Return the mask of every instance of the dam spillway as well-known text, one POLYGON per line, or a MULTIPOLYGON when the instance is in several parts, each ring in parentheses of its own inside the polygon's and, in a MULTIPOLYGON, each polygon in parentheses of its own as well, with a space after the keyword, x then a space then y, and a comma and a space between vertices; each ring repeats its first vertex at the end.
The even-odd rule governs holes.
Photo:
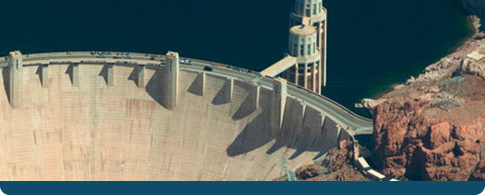
POLYGON ((3 69, 0 82, 0 131, 0 180, 270 180, 282 175, 285 168, 290 169, 318 158, 337 145, 339 140, 351 139, 355 134, 368 134, 372 132, 372 121, 358 116, 332 101, 302 88, 287 83, 284 103, 278 104, 274 89, 280 82, 276 79, 261 76, 254 72, 195 59, 192 65, 181 65, 175 68, 178 76, 173 76, 166 56, 160 55, 160 59, 150 59, 144 54, 131 54, 133 59, 98 58, 88 52, 73 52, 69 53, 49 53, 24 55, 18 80, 12 87, 12 75, 8 60, 0 63, 3 69), (212 66, 214 71, 203 71, 204 66, 212 66))

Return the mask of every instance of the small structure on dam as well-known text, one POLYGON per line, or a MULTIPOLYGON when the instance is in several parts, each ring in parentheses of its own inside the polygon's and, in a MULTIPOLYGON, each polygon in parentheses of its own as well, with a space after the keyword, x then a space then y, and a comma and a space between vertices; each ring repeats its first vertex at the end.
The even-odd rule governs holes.
POLYGON ((326 41, 327 37, 327 11, 323 5, 321 0, 296 0, 293 12, 291 14, 289 42, 287 56, 261 72, 262 76, 272 76, 274 77, 279 75, 291 82, 306 88, 320 94, 322 89, 326 84, 327 65, 326 61, 327 55, 326 41))
POLYGON ((192 59, 192 65, 180 64, 179 53, 170 52, 158 59, 149 59, 151 55, 132 53, 129 59, 109 55, 101 57, 92 52, 47 53, 24 55, 17 51, 0 63, 2 73, 0 83, 0 180, 270 180, 282 175, 284 171, 320 158, 330 149, 338 146, 340 140, 353 139, 354 135, 372 133, 372 121, 357 115, 327 98, 292 84, 281 78, 265 77, 256 72, 221 64, 192 59))

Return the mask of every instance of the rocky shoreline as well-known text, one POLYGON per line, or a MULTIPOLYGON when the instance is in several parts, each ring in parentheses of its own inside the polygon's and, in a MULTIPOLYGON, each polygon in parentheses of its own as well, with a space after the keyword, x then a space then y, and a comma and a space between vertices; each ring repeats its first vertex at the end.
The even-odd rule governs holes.
POLYGON ((438 62, 427 67, 419 77, 415 78, 411 77, 406 83, 397 87, 377 100, 364 100, 364 105, 371 110, 374 121, 374 130, 373 139, 374 145, 372 157, 383 173, 398 176, 404 176, 414 180, 485 180, 485 40, 483 30, 485 18, 485 0, 462 0, 464 8, 473 15, 476 34, 453 53, 443 58, 438 62))
MULTIPOLYGON (((484 19, 485 17, 485 1, 481 0, 461 0, 461 2, 465 10, 469 12, 471 14, 476 16, 476 17, 484 19)), ((481 22, 482 28, 479 27, 479 30, 483 31, 484 30, 483 27, 485 27, 485 25, 483 25, 483 22, 485 22, 485 20, 482 20, 482 24, 481 22)))
MULTIPOLYGON (((408 178, 412 180, 453 181, 485 180, 485 32, 485 0, 461 0, 463 6, 471 15, 476 30, 475 34, 453 53, 426 68, 417 78, 412 77, 403 84, 396 87, 376 100, 368 99, 363 100, 363 105, 371 111, 374 121, 374 131, 371 141, 371 157, 377 170, 387 175, 408 178), (483 59, 477 60, 472 58, 480 58, 483 54, 483 59)), ((353 152, 345 147, 332 150, 324 161, 300 167, 294 171, 298 180, 315 181, 343 180, 348 181, 369 181, 351 165, 353 152)), ((286 176, 274 179, 277 181, 287 180, 286 176)))

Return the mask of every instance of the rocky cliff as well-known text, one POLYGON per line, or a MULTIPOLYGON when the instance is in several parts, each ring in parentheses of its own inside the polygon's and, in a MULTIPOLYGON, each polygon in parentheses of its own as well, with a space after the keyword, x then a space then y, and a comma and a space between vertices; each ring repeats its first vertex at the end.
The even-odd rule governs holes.
MULTIPOLYGON (((408 177, 414 180, 447 180, 460 181, 485 179, 485 161, 482 157, 484 151, 485 135, 485 116, 476 117, 476 119, 464 120, 459 116, 452 118, 451 114, 447 115, 441 109, 434 107, 427 100, 413 100, 409 99, 404 101, 398 100, 389 101, 381 104, 374 109, 375 121, 375 132, 373 136, 375 143, 373 158, 382 169, 382 173, 408 177)), ((472 113, 468 114, 463 110, 453 110, 465 117, 474 117, 472 113)))
MULTIPOLYGON (((478 180, 485 180, 485 57, 485 41, 483 33, 477 30, 476 34, 454 53, 449 55, 425 69, 419 77, 410 79, 376 101, 366 100, 366 105, 370 108, 374 118, 374 130, 373 139, 374 143, 373 156, 375 163, 384 173, 399 176, 405 176, 414 180, 451 180, 455 181, 478 180)), ((462 0, 464 7, 471 13, 481 17, 483 23, 485 14, 485 0, 462 0)), ((479 22, 475 22, 477 29, 479 29, 479 22)))

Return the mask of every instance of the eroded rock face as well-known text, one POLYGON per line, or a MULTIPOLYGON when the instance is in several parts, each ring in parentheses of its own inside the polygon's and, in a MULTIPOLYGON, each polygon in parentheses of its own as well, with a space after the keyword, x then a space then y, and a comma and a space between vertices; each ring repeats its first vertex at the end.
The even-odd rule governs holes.
POLYGON ((460 75, 466 74, 479 76, 484 79, 485 79, 485 69, 484 65, 473 60, 468 59, 464 59, 458 70, 455 72, 460 75))
POLYGON ((421 100, 406 100, 402 101, 394 100, 393 101, 385 102, 377 106, 373 111, 375 123, 373 139, 375 144, 373 155, 374 159, 382 168, 382 172, 386 174, 392 174, 398 176, 405 176, 414 180, 451 180, 455 181, 476 180, 481 180, 485 179, 485 160, 481 159, 481 154, 484 141, 484 119, 478 119, 468 123, 457 123, 443 117, 432 114, 428 102, 421 100))
MULTIPOLYGON (((485 60, 477 61, 466 57, 473 52, 483 52, 485 48, 485 33, 477 31, 474 36, 455 52, 443 58, 438 62, 427 67, 425 71, 417 78, 413 77, 404 84, 396 88, 382 97, 386 101, 375 103, 371 109, 374 119, 374 132, 373 136, 374 146, 372 154, 375 162, 381 169, 383 173, 398 176, 405 176, 413 180, 485 180, 485 60)), ((483 30, 485 14, 485 0, 461 0, 465 8, 471 14, 476 15, 475 27, 479 29, 480 17, 482 25, 480 30, 483 30)))

